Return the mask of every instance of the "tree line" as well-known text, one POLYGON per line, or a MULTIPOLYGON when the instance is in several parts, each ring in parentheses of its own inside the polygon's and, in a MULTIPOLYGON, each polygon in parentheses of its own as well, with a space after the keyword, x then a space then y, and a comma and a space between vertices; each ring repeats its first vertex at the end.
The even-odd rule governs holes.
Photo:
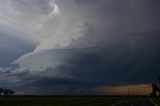
POLYGON ((0 88, 0 96, 10 96, 14 95, 15 92, 14 91, 10 89, 6 89, 0 88))

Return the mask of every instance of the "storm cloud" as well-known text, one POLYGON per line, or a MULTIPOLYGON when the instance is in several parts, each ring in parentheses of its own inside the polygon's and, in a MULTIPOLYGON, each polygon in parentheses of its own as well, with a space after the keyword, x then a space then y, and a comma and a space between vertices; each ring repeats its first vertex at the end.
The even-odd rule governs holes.
POLYGON ((31 94, 65 94, 96 93, 94 92, 88 92, 93 88, 100 85, 116 85, 139 84, 151 83, 158 74, 160 74, 159 70, 160 54, 159 44, 160 36, 160 15, 159 11, 160 9, 158 0, 93 0, 24 0, 8 0, 4 1, 0 0, 0 4, 4 4, 0 8, 0 26, 5 26, 5 28, 0 27, 1 34, 0 37, 1 60, 5 61, 7 57, 9 60, 3 64, 0 64, 2 68, 0 69, 2 78, 0 81, 6 87, 10 85, 16 89, 31 94), (42 93, 43 89, 48 89, 48 92, 42 93), (13 29, 9 31, 5 29, 13 29), (11 54, 4 54, 9 52, 11 54), (28 85, 28 92, 26 88, 28 85), (7 42, 13 42, 11 43, 5 43, 7 42))

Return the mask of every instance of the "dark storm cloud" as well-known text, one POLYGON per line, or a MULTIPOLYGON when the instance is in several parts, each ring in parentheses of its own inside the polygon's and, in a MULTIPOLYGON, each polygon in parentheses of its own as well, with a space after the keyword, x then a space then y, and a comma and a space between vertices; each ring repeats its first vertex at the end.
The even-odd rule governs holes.
POLYGON ((90 23, 86 24, 86 30, 84 33, 85 37, 78 41, 83 45, 96 45, 95 52, 83 54, 79 54, 76 59, 69 62, 71 66, 67 67, 61 66, 59 70, 71 70, 73 75, 78 79, 90 82, 95 82, 111 84, 120 84, 139 83, 143 83, 152 82, 156 75, 160 74, 158 70, 160 69, 158 64, 160 60, 159 59, 160 49, 159 51, 160 29, 160 20, 159 22, 160 14, 157 12, 160 10, 159 5, 154 2, 158 1, 144 0, 128 0, 116 1, 118 0, 109 1, 99 0, 101 1, 93 0, 82 0, 78 1, 76 2, 80 5, 89 5, 95 13, 95 16, 99 23, 95 27, 94 23, 90 23), (107 30, 108 27, 106 22, 108 18, 112 18, 112 22, 108 25, 111 30, 107 30))
MULTIPOLYGON (((9 79, 13 79, 13 82, 9 82, 11 85, 18 84, 14 87, 18 90, 23 89, 24 92, 30 94, 68 94, 95 93, 90 91, 92 87, 105 84, 111 85, 115 85, 145 83, 151 83, 155 77, 159 74, 160 66, 160 51, 159 47, 160 43, 160 13, 159 0, 89 0, 69 0, 74 3, 68 3, 68 1, 63 0, 55 1, 62 11, 66 10, 65 9, 73 11, 73 16, 77 15, 76 12, 77 12, 83 15, 87 15, 87 21, 84 26, 84 30, 81 32, 83 36, 78 38, 78 40, 73 40, 71 43, 71 47, 64 49, 64 48, 49 50, 41 50, 40 52, 27 55, 19 59, 14 63, 18 63, 20 68, 18 70, 22 71, 20 74, 19 72, 5 71, 1 74, 5 76, 8 74, 9 79), (37 74, 33 74, 35 71, 39 71, 39 68, 43 70, 37 74), (74 4, 73 8, 71 5, 74 4)), ((32 1, 26 1, 24 0, 25 4, 22 5, 21 4, 22 1, 18 1, 18 4, 23 11, 26 10, 27 3, 32 4, 32 1)), ((43 11, 48 11, 45 2, 43 6, 41 6, 43 4, 41 0, 38 4, 43 11)), ((3 77, 2 80, 8 79, 7 77, 3 77)))
MULTIPOLYGON (((72 70, 72 75, 79 79, 90 82, 96 82, 110 84, 120 84, 139 83, 143 83, 152 82, 155 76, 159 74, 160 74, 159 72, 160 68, 158 64, 160 60, 159 57, 160 52, 159 47, 159 43, 160 37, 156 36, 153 35, 155 34, 150 34, 152 35, 151 39, 150 36, 145 42, 143 37, 137 38, 136 37, 136 41, 122 41, 126 43, 123 45, 119 44, 111 44, 112 48, 108 49, 103 48, 99 48, 97 52, 95 53, 91 53, 79 55, 76 59, 71 62, 69 62, 73 65, 69 67, 68 70, 72 70), (136 49, 131 49, 127 46, 131 46, 134 45, 136 49), (134 44, 128 44, 128 42, 132 42, 134 44)), ((66 69, 68 68, 62 68, 62 70, 66 69)))
POLYGON ((25 94, 32 94, 30 95, 34 94, 47 95, 73 95, 82 94, 84 95, 89 94, 93 94, 94 92, 90 90, 94 87, 98 85, 99 84, 92 83, 88 83, 83 81, 73 80, 74 79, 58 78, 48 77, 40 76, 35 78, 35 76, 29 75, 29 77, 27 78, 25 82, 27 82, 28 81, 28 82, 23 84, 23 87, 22 86, 19 88, 20 87, 15 88, 18 90, 23 88, 24 93, 25 91, 25 94), (30 83, 28 80, 28 79, 28 78, 30 79, 30 83))
MULTIPOLYGON (((60 66, 56 68, 52 68, 45 71, 38 76, 37 74, 36 77, 30 77, 33 75, 28 75, 29 77, 24 81, 27 84, 24 86, 29 86, 31 87, 29 91, 26 89, 27 94, 28 93, 35 92, 40 92, 40 94, 79 94, 83 92, 84 93, 94 94, 96 92, 91 92, 87 91, 89 90, 96 86, 103 84, 112 85, 131 84, 144 83, 148 83, 152 82, 155 76, 159 74, 160 67, 159 66, 160 59, 159 55, 160 53, 159 46, 159 42, 160 38, 156 32, 156 34, 152 33, 151 32, 152 36, 151 38, 150 34, 145 34, 139 33, 141 34, 137 37, 138 33, 134 37, 135 40, 136 38, 136 42, 132 41, 132 45, 127 45, 129 41, 125 41, 125 44, 120 46, 120 44, 119 43, 115 44, 111 44, 115 46, 111 48, 110 49, 102 47, 102 48, 99 47, 77 50, 73 52, 73 50, 69 50, 68 52, 73 54, 74 58, 67 60, 67 65, 60 66), (60 78, 53 78, 52 76, 56 70, 62 72, 71 72, 70 75, 74 77, 70 79, 60 78), (129 46, 135 45, 136 43, 136 51, 132 51, 129 46), (43 92, 41 92, 47 89, 51 89, 49 91, 43 92), (144 36, 149 38, 147 38, 144 42, 144 36), (36 91, 32 91, 32 86, 35 90, 36 91), (29 78, 31 82, 28 82, 28 78, 29 78)), ((60 50, 60 52, 65 52, 64 50, 60 50)))
POLYGON ((101 84, 107 84, 112 85, 119 84, 148 83, 152 82, 155 76, 159 74, 160 67, 158 63, 160 62, 159 54, 160 54, 159 46, 160 34, 160 23, 159 19, 160 15, 157 13, 160 9, 156 4, 150 4, 151 1, 139 1, 137 0, 133 1, 129 0, 117 1, 108 1, 100 0, 102 1, 92 0, 88 0, 86 1, 79 1, 78 5, 88 5, 90 6, 85 8, 92 8, 95 15, 94 19, 95 18, 99 24, 91 23, 87 23, 85 32, 82 32, 85 36, 78 40, 80 41, 75 41, 75 43, 80 42, 81 46, 84 45, 93 45, 95 48, 80 50, 73 53, 74 57, 66 61, 68 65, 61 65, 53 69, 54 70, 69 72, 75 79, 67 80, 54 79, 50 78, 41 78, 37 81, 34 82, 35 86, 35 89, 38 89, 37 86, 48 86, 48 87, 44 87, 45 89, 50 87, 51 86, 57 86, 58 89, 63 87, 59 85, 64 85, 66 89, 61 91, 62 93, 72 91, 71 88, 75 88, 78 89, 76 85, 81 85, 85 88, 86 87, 85 83, 96 85, 101 84), (107 24, 108 23, 107 19, 112 20, 109 26, 109 28, 107 24), (67 90, 67 83, 71 89, 67 90), (112 29, 108 31, 106 28, 112 29), (78 82, 74 81, 77 80, 78 82))
MULTIPOLYGON (((0 78, 1 76, 0 82, 2 87, 7 88, 13 89, 17 92, 23 92, 23 94, 32 95, 69 95, 85 94, 83 95, 89 94, 93 94, 93 92, 89 90, 93 87, 98 85, 94 83, 88 83, 84 81, 77 80, 65 78, 53 78, 52 76, 48 76, 34 75, 28 72, 27 70, 22 72, 14 71, 14 69, 10 68, 7 69, 0 69, 0 78)), ((48 74, 52 74, 51 70, 48 74)))
MULTIPOLYGON (((159 42, 160 38, 158 32, 151 32, 149 33, 138 33, 130 35, 131 36, 126 39, 120 39, 115 41, 117 42, 113 42, 108 45, 112 46, 110 48, 106 47, 96 47, 84 49, 76 50, 70 50, 69 54, 73 53, 72 54, 73 58, 70 58, 66 60, 66 64, 61 65, 56 68, 52 69, 62 72, 69 72, 76 80, 88 83, 104 84, 102 83, 111 84, 119 84, 140 83, 145 83, 152 82, 152 81, 157 74, 159 74, 159 70, 160 68, 158 64, 159 60, 159 56, 160 52, 159 47, 159 42)), ((54 73, 51 68, 50 70, 49 72, 45 71, 49 74, 48 75, 52 72, 54 73)), ((122 37, 126 38, 126 34, 122 37)), ((65 52, 65 50, 63 50, 59 52, 65 52)))

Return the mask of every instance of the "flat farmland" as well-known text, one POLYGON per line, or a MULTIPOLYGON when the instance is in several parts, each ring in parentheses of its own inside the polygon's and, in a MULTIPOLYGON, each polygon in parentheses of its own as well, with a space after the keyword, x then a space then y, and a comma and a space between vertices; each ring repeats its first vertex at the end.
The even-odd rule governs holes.
POLYGON ((117 103, 124 101, 126 101, 132 98, 133 100, 133 97, 130 98, 121 96, 42 96, 38 97, 34 96, 20 96, 16 97, 17 96, 13 97, 0 97, 0 106, 104 106, 112 104, 117 103))

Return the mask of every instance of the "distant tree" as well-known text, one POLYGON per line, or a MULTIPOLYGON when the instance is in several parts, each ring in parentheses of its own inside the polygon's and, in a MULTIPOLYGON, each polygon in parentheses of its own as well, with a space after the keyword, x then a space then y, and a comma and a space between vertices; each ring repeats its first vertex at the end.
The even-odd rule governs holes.
POLYGON ((10 90, 8 91, 9 95, 14 95, 14 91, 12 90, 10 90))
POLYGON ((3 94, 3 90, 4 89, 0 88, 0 96, 4 95, 3 94))
POLYGON ((10 96, 14 95, 14 91, 13 90, 0 88, 0 96, 10 96))
POLYGON ((4 96, 8 96, 8 90, 6 89, 3 90, 4 96))
POLYGON ((14 91, 9 89, 3 89, 3 92, 4 96, 10 96, 14 95, 14 91))

